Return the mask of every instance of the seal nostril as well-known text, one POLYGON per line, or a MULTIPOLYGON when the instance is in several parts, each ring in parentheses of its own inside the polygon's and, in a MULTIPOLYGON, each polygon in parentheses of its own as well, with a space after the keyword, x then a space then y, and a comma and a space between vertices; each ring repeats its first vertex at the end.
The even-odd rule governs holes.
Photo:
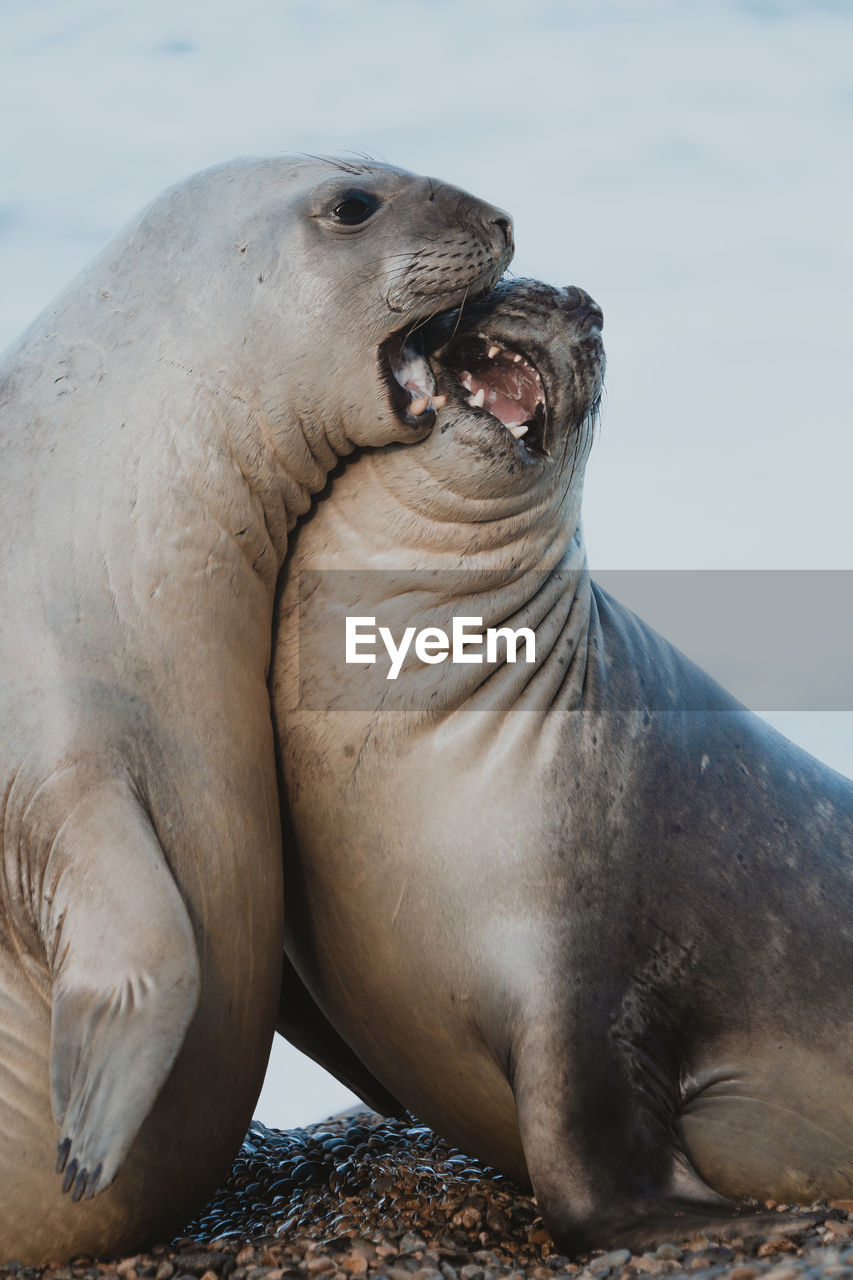
POLYGON ((572 313, 574 318, 583 322, 588 326, 596 326, 600 328, 603 326, 603 313, 601 309, 591 296, 582 289, 572 285, 564 287, 563 292, 565 296, 563 305, 565 310, 572 313))
POLYGON ((501 230, 507 247, 512 246, 513 242, 513 228, 512 221, 507 217, 501 216, 494 219, 494 224, 501 230))

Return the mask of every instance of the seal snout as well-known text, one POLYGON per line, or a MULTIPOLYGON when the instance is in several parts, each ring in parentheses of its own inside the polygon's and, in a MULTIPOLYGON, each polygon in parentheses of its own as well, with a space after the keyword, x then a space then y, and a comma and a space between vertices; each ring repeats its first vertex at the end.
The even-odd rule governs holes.
MULTIPOLYGON (((461 309, 467 304, 488 300, 514 254, 513 221, 506 212, 455 187, 427 178, 414 182, 411 194, 417 213, 418 241, 406 263, 399 252, 392 258, 392 288, 386 300, 395 312, 408 314, 408 321, 386 337, 379 347, 379 370, 392 408, 403 424, 423 435, 433 427, 436 413, 446 404, 446 396, 437 394, 436 378, 429 362, 438 345, 437 335, 457 325, 461 309), (426 201, 422 200, 425 190, 430 191, 426 201)), ((353 193, 349 193, 344 205, 353 202, 353 193)))
MULTIPOLYGON (((402 420, 410 427, 433 426, 436 414, 449 401, 469 419, 472 415, 491 430, 497 430, 519 459, 532 461, 549 457, 554 446, 595 410, 605 363, 600 334, 603 323, 602 309, 586 291, 574 285, 561 289, 533 280, 502 280, 489 292, 451 311, 440 313, 407 333, 394 335, 383 344, 385 374, 391 401, 402 420)), ((499 211, 494 211, 494 224, 502 221, 499 211)), ((511 237, 511 223, 501 232, 511 237)))
POLYGON ((508 213, 467 193, 448 187, 448 192, 455 192, 457 196, 456 219, 461 229, 479 225, 494 254, 495 260, 495 281, 499 279, 514 255, 514 231, 512 218, 508 213))
POLYGON ((498 212, 497 216, 491 219, 492 223, 503 237, 504 245, 504 254, 506 258, 505 266, 507 265, 514 255, 514 237, 513 224, 511 219, 508 215, 498 212))
POLYGON ((602 329, 604 322, 602 309, 588 293, 577 286, 570 285, 565 287, 562 291, 564 295, 563 308, 570 316, 575 324, 579 324, 584 331, 593 328, 602 329))
POLYGON ((603 352, 600 335, 603 317, 598 305, 585 290, 572 286, 562 289, 534 280, 504 280, 488 295, 425 327, 425 350, 431 351, 436 385, 469 418, 472 414, 491 430, 497 429, 518 457, 530 461, 546 458, 594 409, 603 369, 603 352))

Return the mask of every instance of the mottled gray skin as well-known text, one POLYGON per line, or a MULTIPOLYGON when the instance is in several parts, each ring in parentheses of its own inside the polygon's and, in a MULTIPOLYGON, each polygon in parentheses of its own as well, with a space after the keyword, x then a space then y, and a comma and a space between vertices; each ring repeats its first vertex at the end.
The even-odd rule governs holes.
POLYGON ((115 239, 6 356, 0 375, 0 501, 5 531, 0 571, 0 1256, 38 1262, 75 1253, 116 1254, 177 1229, 213 1189, 238 1147, 260 1088, 278 1008, 282 946, 281 837, 267 683, 275 586, 289 531, 340 456, 359 445, 418 438, 425 428, 392 409, 377 347, 391 332, 492 285, 508 260, 512 238, 505 216, 458 190, 381 165, 296 159, 235 162, 194 177, 159 198, 115 239), (334 211, 353 189, 370 195, 370 217, 346 226, 334 211))
POLYGON ((518 1178, 530 1178, 550 1232, 564 1252, 621 1244, 640 1248, 681 1230, 737 1228, 736 1200, 810 1201, 818 1195, 850 1197, 853 1176, 853 785, 783 739, 588 578, 579 522, 583 468, 591 434, 587 414, 599 390, 599 313, 581 297, 522 282, 463 323, 535 358, 549 393, 548 457, 532 457, 440 372, 439 388, 450 397, 429 440, 414 450, 370 453, 347 468, 301 530, 290 559, 274 665, 274 709, 297 848, 289 857, 287 950, 325 1015, 390 1092, 441 1134, 518 1178), (375 616, 398 636, 404 624, 446 626, 450 613, 536 629, 536 664, 406 665, 395 685, 386 680, 387 660, 365 668, 343 665, 343 615, 375 616), (361 567, 383 573, 313 573, 361 567))

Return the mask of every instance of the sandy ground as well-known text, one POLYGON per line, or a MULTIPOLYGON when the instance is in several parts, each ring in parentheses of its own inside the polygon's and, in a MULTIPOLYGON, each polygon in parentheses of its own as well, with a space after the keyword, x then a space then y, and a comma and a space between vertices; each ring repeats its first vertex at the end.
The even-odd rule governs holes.
POLYGON ((534 1198, 507 1179, 441 1141, 425 1126, 349 1112, 307 1129, 280 1132, 254 1122, 227 1181, 181 1238, 130 1258, 101 1261, 83 1257, 42 1268, 0 1265, 0 1277, 39 1280, 278 1280, 488 1280, 577 1276, 581 1280, 632 1280, 634 1276, 723 1277, 729 1280, 795 1280, 799 1277, 853 1277, 853 1202, 820 1203, 802 1211, 779 1206, 779 1232, 756 1231, 745 1216, 741 1232, 720 1242, 709 1237, 682 1238, 675 1225, 670 1239, 642 1255, 618 1249, 572 1260, 558 1254, 543 1225, 534 1198))

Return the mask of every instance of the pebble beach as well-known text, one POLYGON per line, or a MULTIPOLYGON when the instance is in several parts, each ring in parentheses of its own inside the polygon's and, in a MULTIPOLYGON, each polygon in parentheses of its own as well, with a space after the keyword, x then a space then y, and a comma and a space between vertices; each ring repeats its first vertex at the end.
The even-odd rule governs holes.
POLYGON ((0 1264, 0 1280, 267 1280, 473 1280, 600 1280, 655 1276, 690 1277, 694 1280, 811 1280, 821 1276, 853 1280, 853 1201, 819 1202, 809 1207, 774 1206, 786 1219, 779 1233, 760 1232, 744 1217, 742 1234, 721 1240, 708 1236, 681 1238, 674 1229, 672 1239, 641 1255, 617 1248, 570 1260, 556 1251, 529 1192, 446 1143, 423 1125, 356 1111, 284 1133, 254 1121, 225 1184, 177 1239, 131 1257, 105 1260, 81 1257, 38 1268, 0 1264))

